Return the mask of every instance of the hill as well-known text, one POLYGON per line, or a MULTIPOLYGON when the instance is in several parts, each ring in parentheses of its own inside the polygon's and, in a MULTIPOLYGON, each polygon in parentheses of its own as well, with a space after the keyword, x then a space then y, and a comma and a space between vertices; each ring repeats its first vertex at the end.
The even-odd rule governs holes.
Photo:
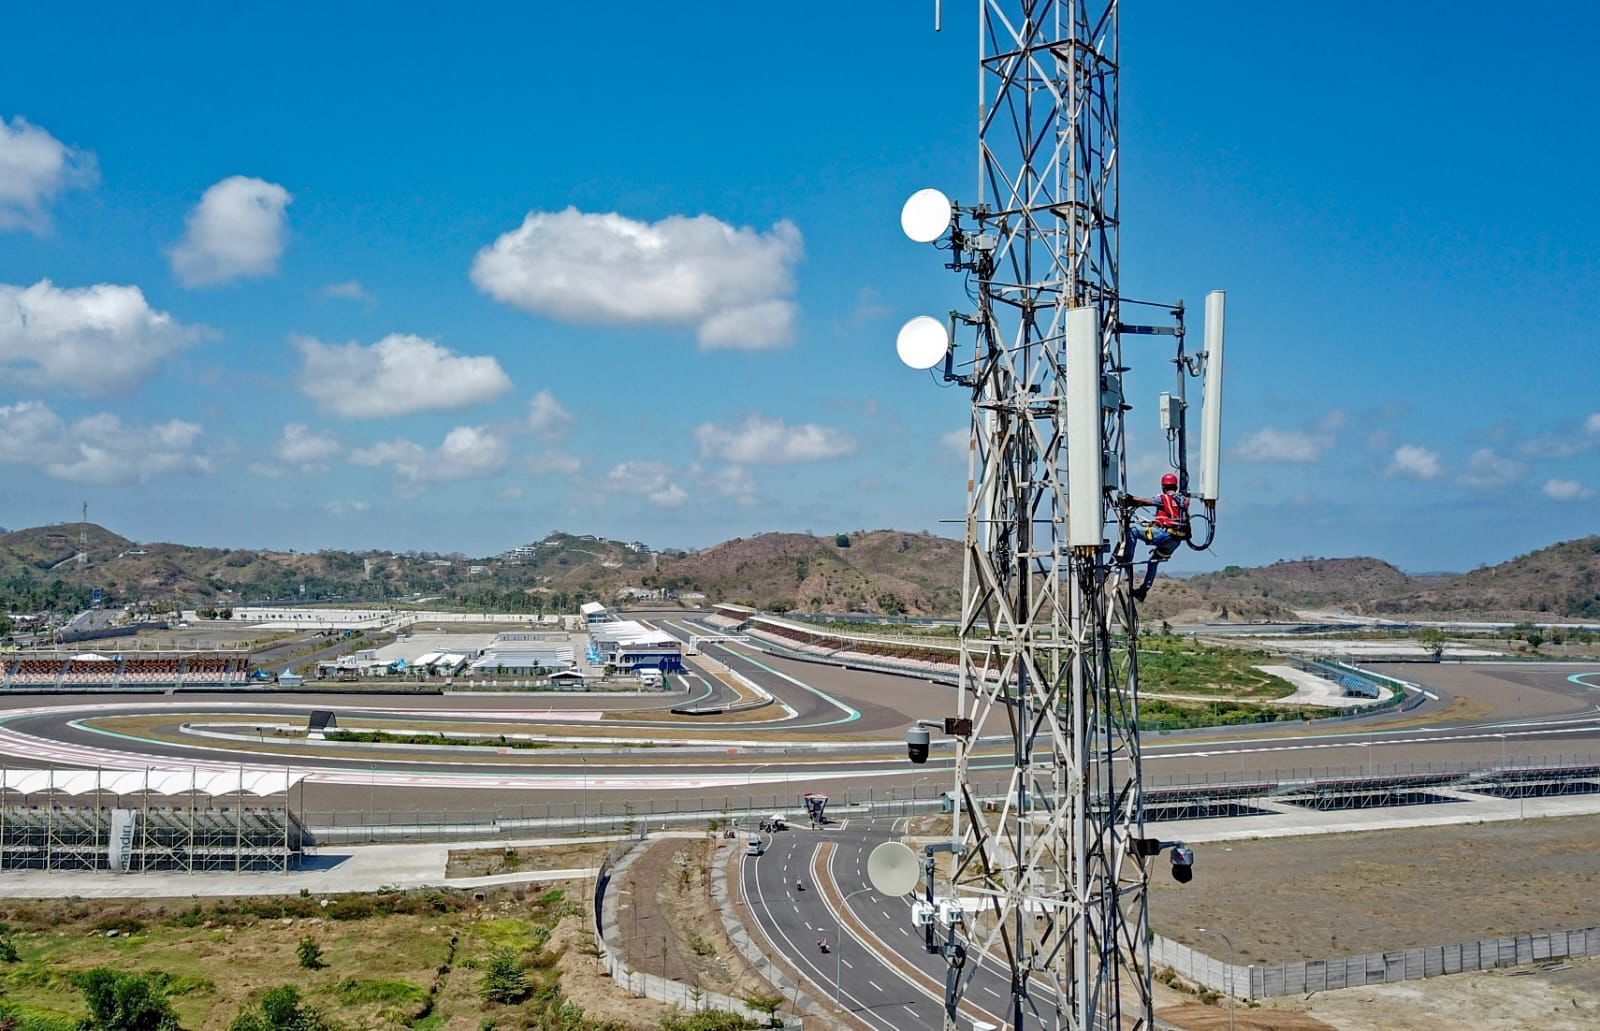
POLYGON ((76 610, 88 605, 93 587, 101 588, 109 602, 224 604, 279 601, 404 601, 420 595, 447 597, 467 606, 522 611, 566 611, 598 591, 633 583, 654 567, 655 558, 644 546, 557 533, 523 550, 528 556, 473 559, 460 555, 329 550, 313 552, 210 548, 168 543, 138 544, 92 523, 87 526, 86 562, 77 562, 80 523, 24 529, 0 536, 0 611, 76 610))
POLYGON ((793 533, 771 533, 736 539, 696 552, 662 560, 659 577, 645 581, 674 589, 701 591, 713 602, 729 602, 769 609, 923 615, 953 613, 960 608, 961 542, 929 535, 889 530, 877 530, 823 537, 793 533))
POLYGON ((1368 608, 1374 613, 1535 620, 1557 617, 1600 620, 1600 534, 1553 545, 1498 564, 1428 585, 1423 589, 1373 601, 1368 608))
MULTIPOLYGON (((71 523, 0 534, 0 612, 75 611, 87 606, 93 588, 100 587, 110 603, 233 605, 274 601, 403 602, 425 596, 471 609, 534 612, 573 611, 582 600, 699 592, 713 602, 726 601, 774 610, 951 616, 959 609, 962 545, 953 539, 886 529, 822 536, 799 533, 770 533, 731 540, 697 552, 653 551, 643 544, 558 532, 499 556, 479 558, 434 553, 330 550, 317 552, 208 548, 169 543, 137 543, 97 525, 71 523), (86 562, 78 561, 80 532, 87 531, 86 562)), ((1187 579, 1161 575, 1143 608, 1145 622, 1292 619, 1297 609, 1336 609, 1372 615, 1505 619, 1600 618, 1600 535, 1555 545, 1466 575, 1410 575, 1376 558, 1309 558, 1252 568, 1234 567, 1187 579)))

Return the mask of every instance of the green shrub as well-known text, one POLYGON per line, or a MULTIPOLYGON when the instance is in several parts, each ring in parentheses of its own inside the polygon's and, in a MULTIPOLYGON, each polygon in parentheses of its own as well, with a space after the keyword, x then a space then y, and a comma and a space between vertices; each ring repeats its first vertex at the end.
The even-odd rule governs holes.
POLYGON ((509 947, 501 947, 492 954, 485 970, 480 988, 481 994, 487 1001, 509 1005, 519 1003, 528 997, 531 990, 527 977, 523 971, 520 957, 516 951, 509 947))
POLYGON ((320 969, 325 965, 320 947, 314 939, 308 936, 302 938, 299 942, 296 949, 298 962, 301 967, 307 969, 320 969))
POLYGON ((167 998, 167 975, 159 973, 125 973, 103 968, 96 968, 72 975, 72 983, 82 991, 89 1015, 82 1024, 83 1031, 178 1031, 179 1024, 167 998))
POLYGON ((758 1027, 758 1025, 739 1014, 723 1010, 712 1009, 690 1015, 668 1018, 661 1023, 662 1031, 744 1031, 758 1027))
POLYGON ((302 1004, 298 990, 289 984, 266 990, 256 1007, 244 1007, 229 1026, 229 1031, 332 1031, 333 1027, 316 1009, 302 1004))

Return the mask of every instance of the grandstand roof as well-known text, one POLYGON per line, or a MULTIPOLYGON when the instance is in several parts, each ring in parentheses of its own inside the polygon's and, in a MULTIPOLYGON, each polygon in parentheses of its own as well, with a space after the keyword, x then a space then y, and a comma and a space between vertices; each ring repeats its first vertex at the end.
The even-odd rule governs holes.
POLYGON ((306 777, 305 772, 285 770, 213 770, 151 768, 122 770, 36 769, 5 769, 0 772, 0 783, 5 789, 26 794, 52 791, 72 795, 90 794, 99 791, 117 794, 134 794, 146 791, 166 795, 196 792, 213 796, 236 794, 268 795, 283 794, 306 777))

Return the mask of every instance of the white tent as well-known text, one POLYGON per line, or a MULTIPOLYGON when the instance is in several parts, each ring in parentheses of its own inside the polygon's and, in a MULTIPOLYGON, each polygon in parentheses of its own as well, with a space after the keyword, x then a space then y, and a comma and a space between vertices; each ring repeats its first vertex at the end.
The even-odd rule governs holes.
POLYGON ((99 791, 120 795, 144 792, 172 795, 194 792, 215 796, 244 793, 259 796, 284 794, 306 777, 303 771, 244 769, 203 770, 194 768, 130 770, 32 769, 8 769, 0 771, 0 781, 5 789, 25 794, 55 791, 70 795, 85 795, 99 791))

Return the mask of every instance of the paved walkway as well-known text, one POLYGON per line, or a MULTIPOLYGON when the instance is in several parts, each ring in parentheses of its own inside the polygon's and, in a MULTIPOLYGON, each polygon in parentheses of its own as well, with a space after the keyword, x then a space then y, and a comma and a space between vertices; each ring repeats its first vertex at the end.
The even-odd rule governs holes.
POLYGON ((90 898, 158 898, 203 896, 296 895, 303 889, 314 895, 373 891, 386 887, 405 889, 428 887, 474 888, 512 884, 586 879, 597 875, 598 868, 534 870, 477 877, 452 879, 445 876, 448 855, 451 850, 495 849, 621 840, 617 837, 500 839, 432 844, 372 845, 327 848, 307 856, 301 869, 284 873, 242 872, 153 872, 130 874, 84 871, 0 870, 0 897, 19 898, 81 897, 90 898))

